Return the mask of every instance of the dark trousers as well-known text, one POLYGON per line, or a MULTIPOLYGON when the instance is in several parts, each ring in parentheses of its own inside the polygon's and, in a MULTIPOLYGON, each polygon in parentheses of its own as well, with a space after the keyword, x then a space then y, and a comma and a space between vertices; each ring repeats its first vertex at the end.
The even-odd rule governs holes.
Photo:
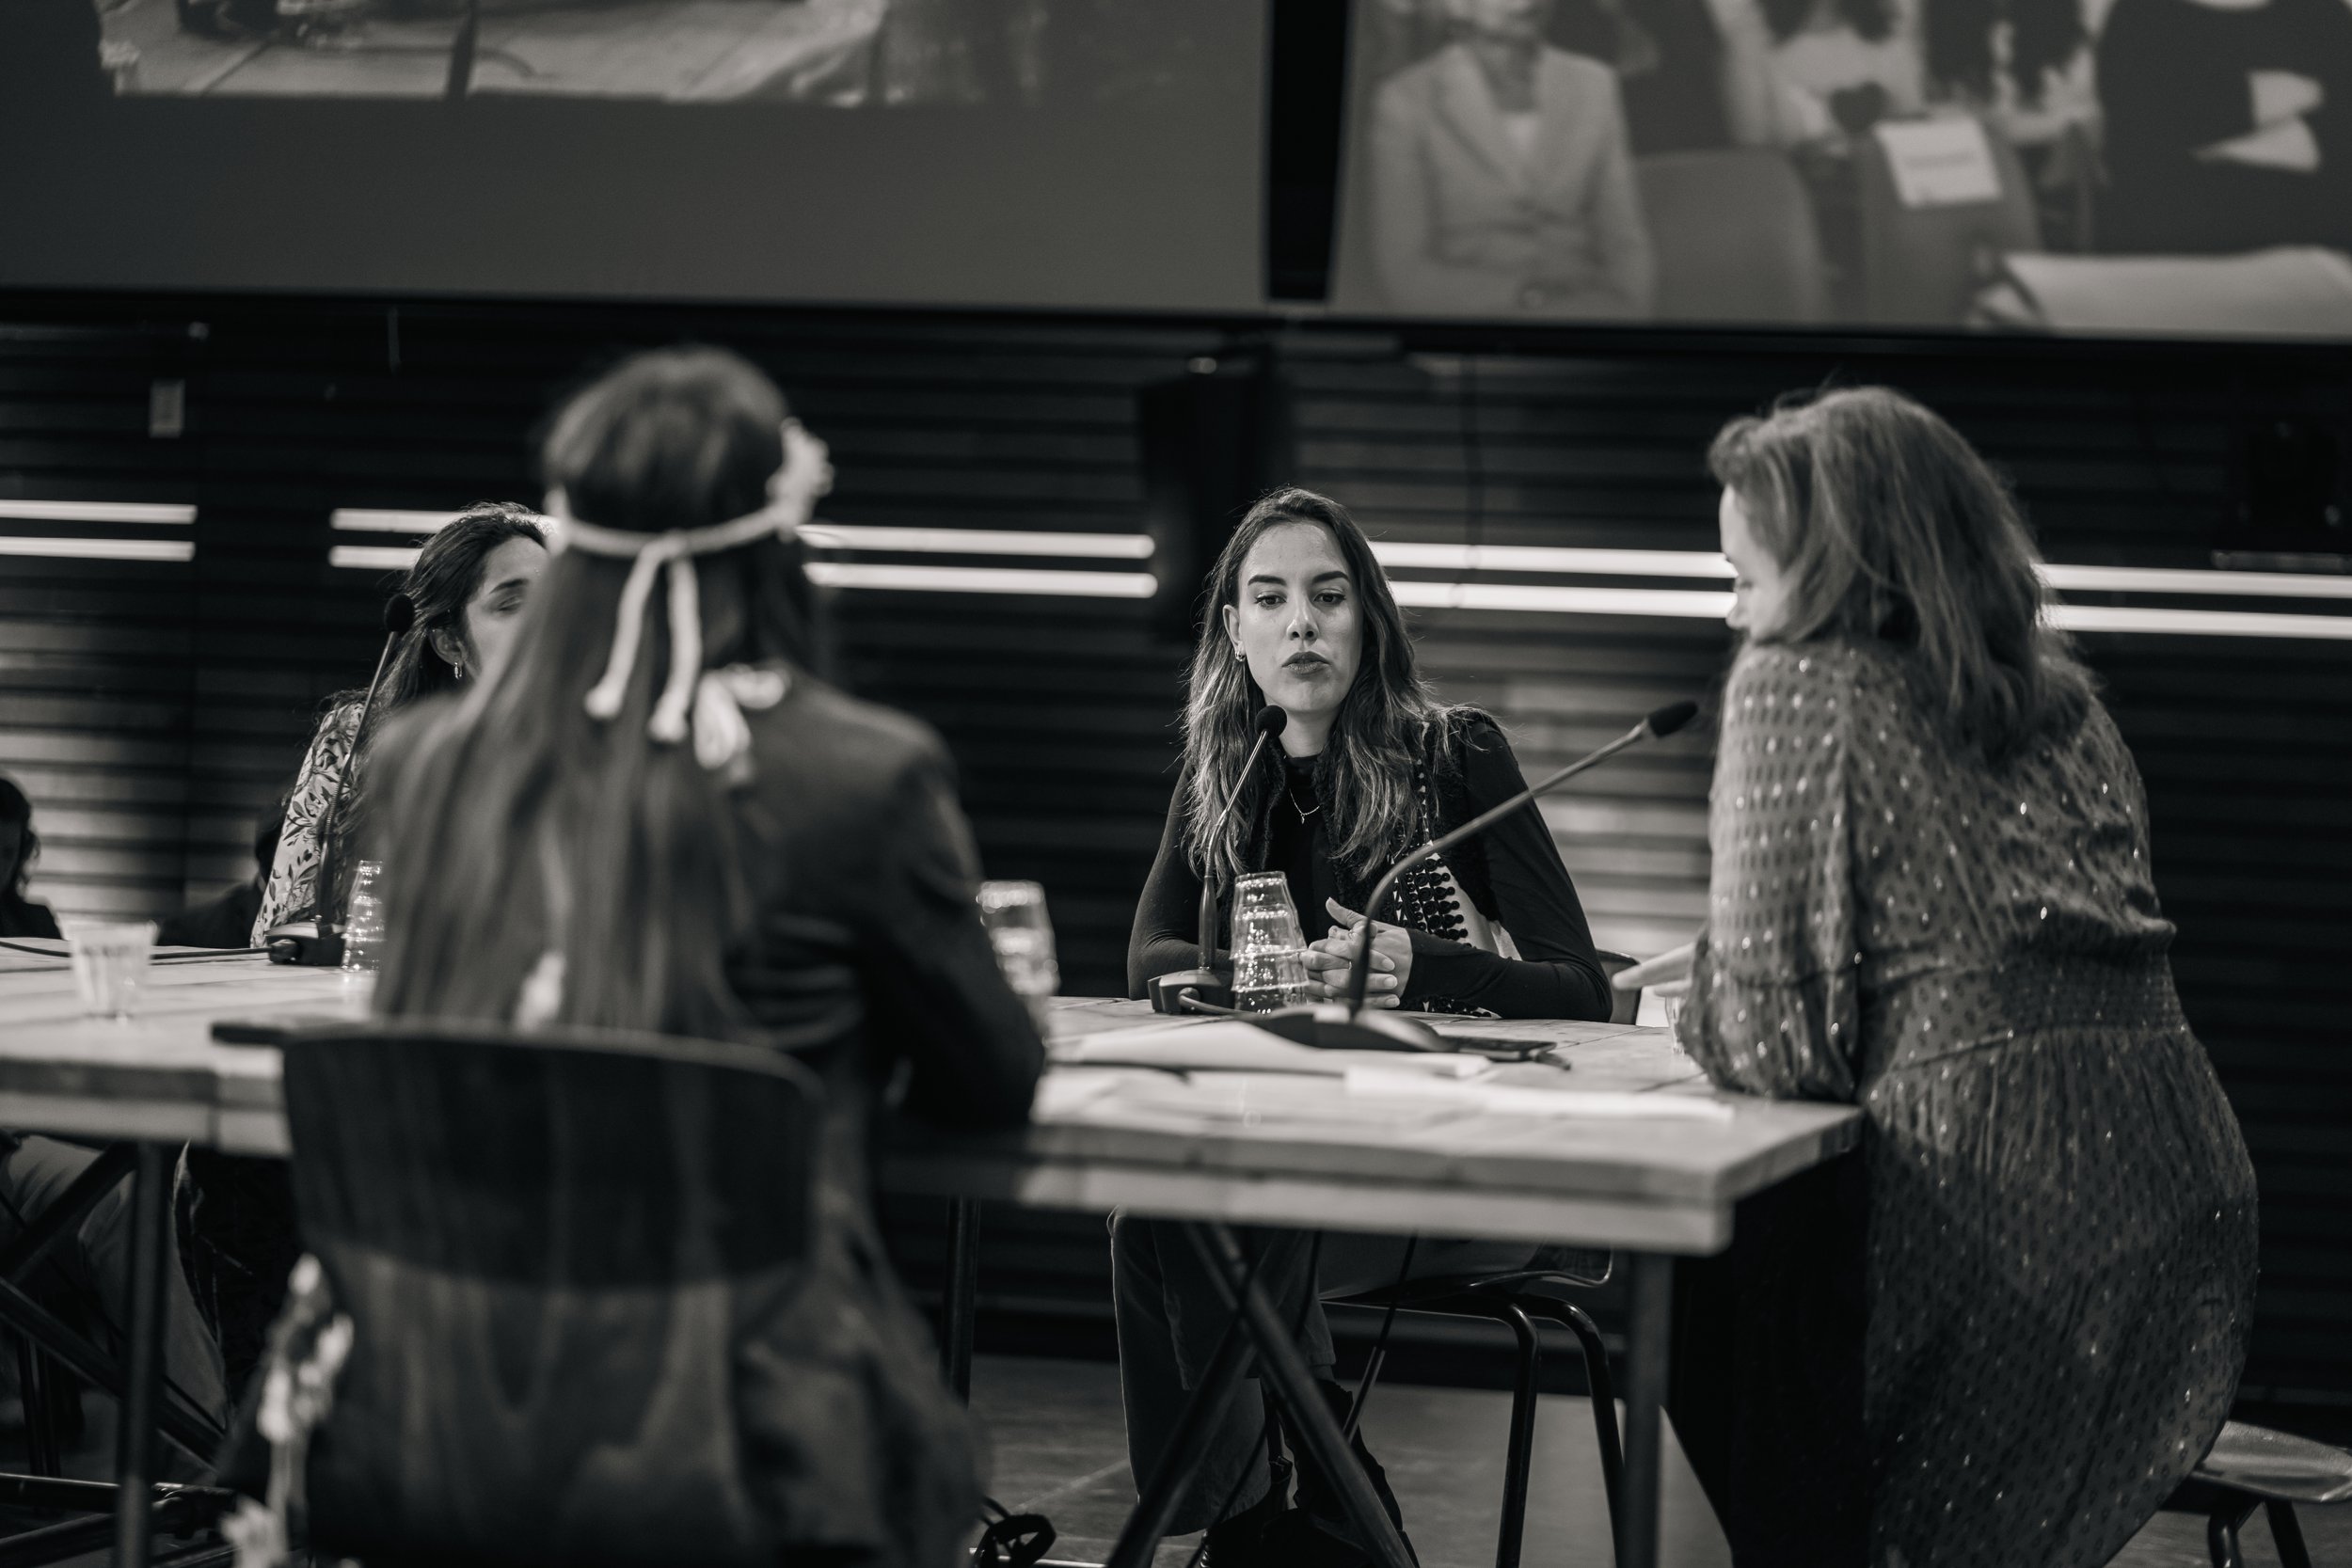
MULTIPOLYGON (((1207 1268, 1178 1224, 1117 1213, 1111 1220, 1113 1284, 1131 1469, 1139 1488, 1150 1483, 1190 1395, 1204 1376, 1231 1315, 1207 1268)), ((1256 1261, 1258 1282, 1295 1332, 1302 1355, 1320 1377, 1329 1378, 1337 1361, 1321 1298, 1351 1294, 1408 1279, 1460 1273, 1498 1272, 1525 1265, 1537 1249, 1519 1243, 1417 1241, 1405 1272, 1406 1239, 1335 1231, 1317 1233, 1256 1228, 1243 1232, 1244 1251, 1256 1261)), ((1213 1439, 1171 1523, 1177 1534, 1202 1529, 1262 1500, 1269 1487, 1263 1399, 1255 1380, 1244 1379, 1225 1403, 1213 1439)))
MULTIPOLYGON (((127 1177, 91 1209, 71 1239, 53 1251, 28 1289, 50 1309, 78 1326, 127 1366, 123 1313, 131 1264, 130 1180, 127 1177)), ((228 1402, 220 1354, 200 1315, 181 1265, 174 1226, 166 1225, 163 1368, 167 1378, 199 1409, 218 1421, 226 1419, 228 1402)), ((98 1156, 90 1148, 41 1136, 24 1136, 0 1160, 0 1236, 13 1236, 19 1216, 30 1223, 56 1200, 98 1156)), ((167 1446, 160 1450, 168 1479, 195 1480, 191 1462, 167 1446)))

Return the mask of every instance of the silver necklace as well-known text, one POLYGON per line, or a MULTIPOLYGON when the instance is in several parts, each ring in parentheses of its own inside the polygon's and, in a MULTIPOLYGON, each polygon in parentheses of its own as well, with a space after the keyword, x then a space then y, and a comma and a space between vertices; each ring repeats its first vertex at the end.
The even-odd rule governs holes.
POLYGON ((1297 804, 1288 773, 1285 768, 1284 779, 1284 795, 1302 823, 1320 813, 1322 806, 1321 801, 1311 810, 1300 808, 1297 804))

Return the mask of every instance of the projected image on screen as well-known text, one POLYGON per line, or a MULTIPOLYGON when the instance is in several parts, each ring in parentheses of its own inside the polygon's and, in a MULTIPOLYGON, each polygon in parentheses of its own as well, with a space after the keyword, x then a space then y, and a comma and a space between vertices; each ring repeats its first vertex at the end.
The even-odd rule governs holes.
POLYGON ((1144 98, 1176 89, 1198 43, 1184 8, 1105 7, 1095 0, 122 0, 99 7, 118 93, 437 97, 487 93, 653 99, 688 103, 772 102, 855 107, 909 104, 1037 104, 1053 100, 1144 98))
POLYGON ((0 226, 0 287, 257 290, 869 305, 1240 311, 1262 307, 1266 11, 1263 0, 0 0, 0 213, 39 216, 0 226))
POLYGON ((1335 306, 1342 310, 1421 316, 1781 325, 1839 323, 2041 331, 2352 335, 2352 0, 1358 0, 1335 306))

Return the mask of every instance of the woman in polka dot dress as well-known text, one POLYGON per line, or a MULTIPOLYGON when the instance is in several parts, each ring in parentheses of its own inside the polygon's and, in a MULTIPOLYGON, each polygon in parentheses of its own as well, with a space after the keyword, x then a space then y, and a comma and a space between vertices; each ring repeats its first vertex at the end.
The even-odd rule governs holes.
POLYGON ((1843 390, 1724 428, 1710 451, 1743 646, 1728 677, 1710 812, 1711 903, 1679 1029, 1688 1050, 1727 1089, 1856 1103, 1867 1120, 1847 1198, 1862 1238, 1843 1296, 1834 1262, 1819 1266, 1824 1210, 1761 1233, 1788 1240, 1776 1261, 1750 1245, 1729 1286, 1737 1338, 1760 1352, 1714 1388, 1684 1385, 1677 1419, 1742 1562, 2088 1566, 2107 1562, 2203 1455, 2228 1413, 2245 1354, 2256 1269, 2255 1180, 2233 1113, 2177 1002, 2167 954, 2173 933, 2152 885, 2145 798, 2131 756, 2061 636, 2046 624, 2033 546, 2012 499, 1980 457, 1940 418, 1892 391, 1843 390), (1851 1432, 1809 1453, 1795 1433, 1851 1432))

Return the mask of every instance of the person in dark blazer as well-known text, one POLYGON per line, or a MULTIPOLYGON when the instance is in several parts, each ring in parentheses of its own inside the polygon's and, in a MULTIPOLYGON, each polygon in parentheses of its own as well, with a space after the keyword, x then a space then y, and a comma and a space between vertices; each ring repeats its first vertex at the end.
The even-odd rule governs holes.
POLYGON ((778 1300, 746 1299, 734 1335, 674 1344, 678 1386, 729 1389, 706 1422, 731 1441, 652 1457, 632 1475, 650 1511, 719 1491, 742 1501, 739 1533, 780 1560, 941 1568, 958 1561, 980 1504, 972 1442, 925 1326, 906 1301, 882 1252, 869 1187, 873 1126, 887 1091, 910 1116, 946 1126, 1006 1127, 1025 1121, 1043 1051, 1028 1012, 1000 974, 975 904, 977 860, 943 743, 916 721, 850 697, 819 678, 797 530, 831 480, 823 447, 789 419, 775 387, 744 360, 712 349, 632 356, 569 402, 542 452, 559 545, 509 656, 460 696, 405 713, 384 738, 379 838, 389 920, 374 1007, 380 1016, 626 1030, 791 1047, 828 1089, 815 1236, 803 1282, 778 1300))
POLYGON ((1544 43, 1547 6, 1501 0, 1462 0, 1458 40, 1389 79, 1375 94, 1367 140, 1371 245, 1375 272, 1389 307, 1403 313, 1641 319, 1651 311, 1655 289, 1655 262, 1635 181, 1624 110, 1615 76, 1605 65, 1544 43))

